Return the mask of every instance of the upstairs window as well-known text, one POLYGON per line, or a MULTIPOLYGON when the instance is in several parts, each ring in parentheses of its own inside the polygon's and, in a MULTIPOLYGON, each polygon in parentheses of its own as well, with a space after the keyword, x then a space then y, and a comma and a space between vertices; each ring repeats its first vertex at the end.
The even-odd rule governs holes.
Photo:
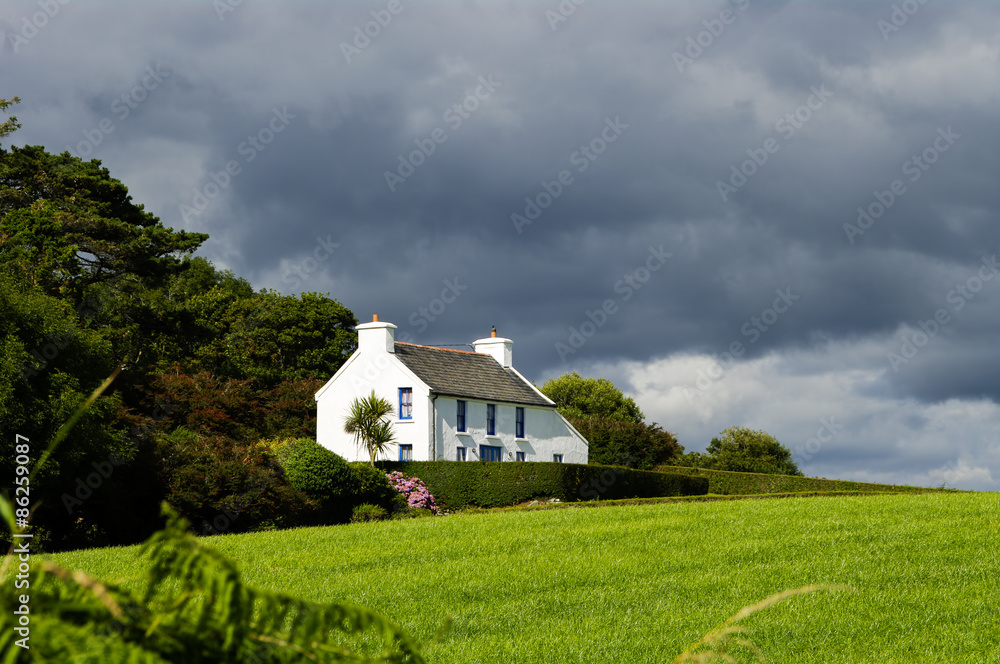
POLYGON ((399 419, 412 419, 412 388, 399 388, 399 419))
POLYGON ((495 404, 487 404, 486 427, 486 435, 496 435, 496 408, 495 404))
POLYGON ((462 400, 457 400, 457 411, 456 428, 458 432, 466 432, 466 401, 462 400))
POLYGON ((516 407, 515 434, 516 438, 524 438, 525 422, 525 412, 523 407, 516 407))

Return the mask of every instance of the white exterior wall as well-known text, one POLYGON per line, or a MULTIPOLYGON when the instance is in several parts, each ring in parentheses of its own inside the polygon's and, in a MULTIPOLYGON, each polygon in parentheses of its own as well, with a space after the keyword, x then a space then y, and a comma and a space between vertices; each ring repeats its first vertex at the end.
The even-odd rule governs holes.
POLYGON ((466 399, 466 432, 457 432, 457 398, 441 396, 436 399, 437 422, 435 427, 437 432, 436 458, 444 460, 456 460, 458 446, 466 446, 466 461, 479 461, 479 445, 503 447, 502 461, 515 461, 517 451, 525 452, 525 461, 553 461, 553 454, 563 454, 563 463, 575 463, 586 464, 588 459, 588 444, 555 409, 530 406, 522 406, 525 410, 525 439, 518 439, 515 435, 515 404, 466 399), (486 436, 486 403, 494 403, 496 407, 496 436, 486 436))
MULTIPOLYGON (((412 444, 412 460, 430 461, 430 410, 429 389, 391 353, 363 352, 359 349, 317 394, 317 442, 350 461, 369 461, 368 453, 354 442, 354 437, 343 432, 343 424, 351 403, 355 398, 368 396, 373 388, 377 395, 388 400, 394 407, 393 428, 398 444, 412 444), (413 416, 411 420, 400 420, 398 410, 399 388, 411 387, 413 391, 413 416)), ((378 457, 379 460, 396 460, 400 457, 398 445, 391 445, 388 452, 378 457)))
MULTIPOLYGON (((371 390, 394 405, 393 428, 397 442, 378 460, 398 460, 400 444, 412 444, 412 460, 456 460, 456 448, 461 445, 467 448, 466 461, 479 460, 479 445, 503 447, 502 461, 515 461, 517 451, 525 452, 526 461, 553 461, 553 454, 562 454, 564 463, 588 463, 588 442, 553 408, 525 406, 525 439, 515 438, 515 404, 491 402, 496 404, 496 436, 486 436, 486 401, 466 399, 466 433, 457 432, 457 397, 431 397, 429 388, 395 356, 393 342, 395 325, 375 321, 357 326, 359 333, 359 348, 317 393, 317 442, 350 461, 369 461, 368 453, 355 443, 354 438, 342 430, 352 400, 370 395, 371 390), (399 419, 399 388, 413 389, 413 419, 399 419)), ((510 362, 510 340, 499 338, 477 340, 477 351, 490 353, 499 363, 510 362)))

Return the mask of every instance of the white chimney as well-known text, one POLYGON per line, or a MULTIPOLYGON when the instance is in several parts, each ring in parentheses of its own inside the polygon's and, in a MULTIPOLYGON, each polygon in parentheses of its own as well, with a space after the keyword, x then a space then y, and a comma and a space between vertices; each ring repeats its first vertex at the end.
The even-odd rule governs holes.
POLYGON ((357 325, 355 329, 358 333, 358 350, 365 354, 375 352, 380 353, 386 352, 394 354, 394 331, 397 326, 387 322, 380 322, 376 313, 373 317, 373 322, 357 325))
POLYGON ((491 355, 503 368, 512 368, 512 340, 498 337, 494 326, 490 337, 477 340, 474 343, 474 352, 491 355))

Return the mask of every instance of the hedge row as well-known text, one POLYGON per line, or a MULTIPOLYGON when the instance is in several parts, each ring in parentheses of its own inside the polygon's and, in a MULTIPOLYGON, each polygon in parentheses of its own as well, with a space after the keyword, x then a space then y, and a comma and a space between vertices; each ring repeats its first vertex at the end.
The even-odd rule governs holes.
POLYGON ((747 495, 777 493, 822 491, 901 492, 915 492, 934 491, 935 489, 898 485, 892 485, 781 475, 727 471, 688 467, 672 466, 658 466, 658 470, 668 473, 675 473, 708 479, 708 493, 719 495, 747 495))
POLYGON ((557 498, 565 502, 588 500, 695 495, 706 495, 709 485, 708 479, 681 474, 641 471, 615 466, 568 464, 549 462, 505 463, 439 461, 426 462, 383 462, 378 465, 387 472, 395 470, 423 480, 442 509, 457 510, 468 506, 495 507, 508 506, 539 498, 557 498))

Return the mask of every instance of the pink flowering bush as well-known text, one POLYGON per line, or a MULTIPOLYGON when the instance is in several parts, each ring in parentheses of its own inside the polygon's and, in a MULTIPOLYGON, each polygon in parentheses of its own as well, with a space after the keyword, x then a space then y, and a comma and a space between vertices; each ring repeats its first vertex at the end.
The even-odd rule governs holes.
POLYGON ((421 479, 414 477, 408 478, 398 471, 394 471, 386 474, 391 486, 407 499, 407 504, 410 508, 421 509, 429 509, 432 513, 437 514, 437 507, 434 498, 421 479))

